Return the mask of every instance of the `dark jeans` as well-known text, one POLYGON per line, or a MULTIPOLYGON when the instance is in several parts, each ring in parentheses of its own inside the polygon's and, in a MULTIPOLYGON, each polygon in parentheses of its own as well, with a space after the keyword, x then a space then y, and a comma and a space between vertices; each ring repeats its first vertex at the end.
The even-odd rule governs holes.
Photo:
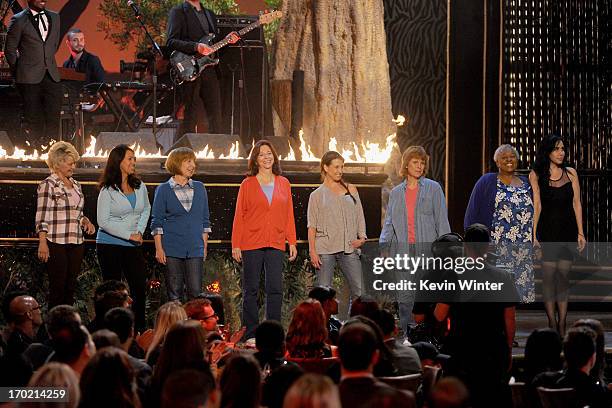
POLYGON ((184 258, 167 257, 166 285, 168 301, 178 300, 183 301, 184 287, 186 288, 188 300, 193 299, 200 295, 202 291, 203 257, 184 258))
POLYGON ((183 85, 183 101, 185 105, 184 115, 184 119, 177 133, 177 139, 186 133, 194 133, 198 122, 197 114, 198 101, 202 102, 207 115, 208 121, 208 133, 225 133, 222 117, 222 106, 219 81, 216 72, 214 68, 209 68, 199 77, 193 82, 185 82, 183 85))
POLYGON ((242 324, 247 328, 244 338, 246 339, 254 337, 256 328, 259 323, 259 308, 257 303, 260 280, 260 275, 263 268, 265 276, 266 310, 266 319, 281 321, 282 293, 282 275, 284 263, 284 252, 274 248, 261 248, 263 249, 248 250, 242 251, 243 269, 242 277, 243 291, 243 309, 242 324))
POLYGON ((131 247, 118 245, 104 244, 97 244, 96 247, 97 256, 104 281, 109 280, 122 280, 124 277, 129 286, 131 296, 133 300, 132 308, 135 315, 135 327, 137 331, 143 331, 145 328, 146 273, 145 261, 141 247, 131 247))
POLYGON ((42 81, 37 84, 18 84, 18 88, 22 96, 24 105, 23 109, 24 127, 26 134, 26 139, 30 142, 30 146, 39 150, 41 145, 48 145, 50 139, 58 140, 59 132, 59 125, 62 96, 62 88, 60 83, 54 81, 47 72, 42 81))
POLYGON ((79 274, 84 253, 84 246, 81 244, 58 244, 47 241, 49 249, 49 259, 47 262, 47 270, 49 278, 49 309, 57 305, 63 304, 72 305, 74 302, 74 294, 76 285, 76 281, 79 274))

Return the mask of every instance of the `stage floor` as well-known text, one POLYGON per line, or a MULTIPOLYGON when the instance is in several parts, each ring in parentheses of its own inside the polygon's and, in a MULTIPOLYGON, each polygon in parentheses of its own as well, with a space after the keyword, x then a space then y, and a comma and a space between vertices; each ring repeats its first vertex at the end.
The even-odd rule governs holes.
MULTIPOLYGON (((547 327, 547 319, 544 310, 517 310, 516 321, 516 334, 515 338, 520 346, 513 348, 513 355, 523 354, 525 345, 528 337, 534 329, 547 327)), ((569 311, 567 320, 568 324, 568 328, 577 320, 585 318, 589 318, 596 319, 602 322, 605 330, 606 348, 612 348, 612 312, 576 311, 569 311)))

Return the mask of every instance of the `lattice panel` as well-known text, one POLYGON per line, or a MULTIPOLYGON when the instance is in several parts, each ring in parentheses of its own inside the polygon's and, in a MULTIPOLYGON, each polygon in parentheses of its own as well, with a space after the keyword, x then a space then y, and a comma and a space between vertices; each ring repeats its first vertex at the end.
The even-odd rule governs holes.
POLYGON ((502 0, 502 104, 501 121, 502 141, 517 146, 522 167, 529 167, 533 162, 538 143, 545 134, 558 133, 566 139, 569 164, 578 169, 582 185, 582 198, 586 231, 591 241, 610 241, 612 237, 611 161, 612 139, 611 131, 612 109, 611 22, 612 0, 502 0))

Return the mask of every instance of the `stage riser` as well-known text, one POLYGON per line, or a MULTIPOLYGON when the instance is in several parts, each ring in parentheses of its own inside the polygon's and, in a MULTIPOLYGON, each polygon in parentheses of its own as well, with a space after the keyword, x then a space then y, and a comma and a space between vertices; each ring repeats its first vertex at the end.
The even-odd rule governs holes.
MULTIPOLYGON (((34 221, 36 209, 36 191, 38 183, 46 177, 46 173, 38 169, 31 169, 27 171, 0 171, 0 244, 14 242, 15 237, 21 243, 36 244, 34 231, 34 221)), ((195 179, 204 182, 207 188, 212 227, 211 244, 218 245, 228 245, 230 239, 236 200, 240 182, 244 179, 243 175, 233 174, 195 176, 195 179)), ((355 175, 348 176, 349 181, 357 185, 364 208, 368 237, 378 237, 381 229, 381 184, 387 176, 381 175, 355 175)), ((309 194, 320 184, 319 174, 310 173, 284 173, 291 182, 294 206, 294 213, 298 238, 303 244, 307 239, 307 210, 309 194)), ((100 170, 75 175, 75 179, 82 183, 85 199, 85 215, 95 223, 98 191, 96 184, 100 170)), ((155 189, 159 183, 167 180, 169 176, 162 172, 142 175, 142 178, 147 185, 150 201, 153 202, 155 189)), ((148 227, 144 237, 147 241, 152 239, 148 227)))

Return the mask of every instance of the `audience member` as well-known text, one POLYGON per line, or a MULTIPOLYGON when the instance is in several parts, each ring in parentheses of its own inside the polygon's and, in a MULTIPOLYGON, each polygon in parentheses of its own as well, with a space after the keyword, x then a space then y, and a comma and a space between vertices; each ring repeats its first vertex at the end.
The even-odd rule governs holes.
POLYGON ((332 345, 337 345, 337 341, 342 324, 339 319, 332 317, 338 313, 338 302, 336 298, 336 292, 334 288, 318 286, 309 291, 308 297, 319 301, 323 308, 327 321, 328 337, 327 342, 332 345))
MULTIPOLYGON (((135 315, 130 309, 124 308, 113 308, 106 313, 105 318, 105 323, 106 327, 117 335, 120 343, 119 348, 128 353, 133 343, 135 331, 135 315)), ((146 388, 152 374, 152 370, 150 366, 143 361, 128 354, 128 360, 135 373, 139 396, 143 399, 145 394, 146 388)))
POLYGON ((361 295, 353 300, 351 305, 350 312, 350 317, 360 316, 364 316, 372 320, 375 320, 380 309, 380 307, 376 301, 372 298, 366 295, 361 295))
POLYGON ((87 364, 96 351, 95 346, 87 329, 82 325, 76 322, 70 322, 56 332, 52 340, 52 346, 54 350, 54 354, 50 356, 50 360, 66 364, 72 368, 79 377, 87 364))
MULTIPOLYGON (((93 298, 94 302, 103 296, 107 292, 121 292, 129 296, 130 295, 128 286, 125 282, 118 280, 105 280, 97 286, 94 290, 94 294, 93 298)), ((129 301, 131 304, 131 299, 129 301)))
POLYGON ((532 384, 536 388, 541 386, 547 388, 573 388, 576 392, 577 406, 595 408, 612 407, 612 393, 602 384, 597 382, 590 374, 596 362, 596 333, 587 326, 578 326, 568 330, 563 343, 563 349, 567 368, 559 372, 548 372, 537 375, 532 384))
POLYGON ((273 320, 265 320, 257 328, 255 332, 256 345, 257 351, 254 355, 258 362, 265 376, 278 367, 287 362, 284 358, 286 352, 285 333, 281 323, 273 320))
POLYGON ((300 366, 293 364, 284 364, 273 370, 272 370, 268 376, 264 378, 264 382, 262 388, 262 396, 261 405, 270 408, 282 408, 285 395, 293 383, 304 374, 304 370, 300 366))
POLYGON ((604 372, 606 368, 605 336, 604 332, 604 328, 601 322, 595 319, 579 319, 573 325, 573 327, 589 327, 597 334, 596 343, 596 362, 591 372, 591 376, 603 384, 605 384, 604 372))
POLYGON ((317 300, 309 299, 300 303, 295 309, 287 332, 286 341, 288 353, 291 358, 321 358, 332 357, 332 348, 324 342, 327 340, 328 335, 325 315, 320 303, 317 300))
POLYGON ((153 331, 152 339, 146 353, 146 361, 151 367, 155 366, 158 359, 168 331, 177 322, 186 320, 187 316, 181 304, 175 301, 171 301, 166 303, 160 307, 157 313, 156 319, 153 331))
POLYGON ((105 408, 110 407, 133 408, 140 408, 141 404, 136 391, 135 378, 134 372, 129 362, 127 353, 114 347, 108 347, 99 351, 93 356, 84 369, 80 378, 81 398, 79 408, 105 408))
POLYGON ((261 374, 261 370, 257 361, 252 355, 241 353, 235 353, 229 359, 221 375, 219 382, 221 393, 221 408, 259 408, 260 404, 261 374))
POLYGON ((174 372, 167 378, 162 391, 161 408, 215 408, 219 406, 221 396, 216 386, 215 380, 210 370, 201 369, 201 370, 185 369, 174 372))
POLYGON ((117 334, 109 329, 102 329, 97 331, 92 334, 92 340, 95 346, 98 351, 103 348, 108 347, 112 347, 121 348, 121 343, 117 334))
POLYGON ((562 366, 562 360, 561 356, 562 348, 562 342, 558 333, 551 328, 535 329, 529 336, 526 343, 524 364, 525 368, 524 375, 520 380, 528 384, 539 374, 544 372, 561 370, 562 366))
POLYGON ((57 305, 50 310, 47 315, 47 325, 48 339, 41 343, 33 343, 25 350, 24 355, 31 363, 34 370, 36 370, 48 361, 54 351, 52 347, 52 339, 58 331, 71 322, 75 322, 81 325, 81 317, 74 307, 69 305, 57 305))
POLYGON ((104 324, 104 315, 111 309, 117 307, 129 307, 130 303, 130 297, 122 290, 120 291, 107 291, 94 298, 94 308, 95 314, 94 318, 87 326, 87 327, 91 334, 98 330, 106 328, 104 324))
POLYGON ((284 400, 283 408, 341 408, 340 400, 338 390, 329 377, 315 374, 306 374, 299 378, 289 389, 284 400))
MULTIPOLYGON (((434 291, 424 290, 417 290, 415 294, 415 300, 412 312, 416 325, 408 328, 407 337, 410 342, 414 343, 424 341, 431 343, 439 348, 444 340, 449 323, 448 317, 442 321, 438 321, 435 316, 435 308, 438 302, 446 302, 454 297, 454 291, 438 290, 434 291)), ((448 258, 453 260, 463 256, 463 239, 459 234, 451 232, 440 236, 431 244, 431 255, 437 258, 444 259, 448 258)), ((452 270, 434 268, 423 271, 420 281, 428 280, 433 283, 457 282, 459 275, 452 270)))
POLYGON ((459 379, 452 377, 446 377, 437 382, 434 386, 428 398, 427 405, 428 408, 470 408, 468 389, 465 386, 459 379))
POLYGON ((190 319, 199 321, 206 333, 218 331, 217 323, 219 318, 213 307, 211 302, 209 299, 201 298, 196 298, 188 301, 183 307, 185 310, 187 317, 190 319))
POLYGON ((206 355, 205 350, 206 343, 204 330, 198 322, 190 320, 176 322, 167 333, 158 361, 154 368, 146 398, 146 407, 159 407, 161 394, 165 381, 173 372, 184 369, 209 370, 208 364, 205 359, 206 355))
POLYGON ((23 402, 19 404, 19 408, 39 408, 43 407, 56 408, 76 408, 80 400, 80 395, 79 380, 71 368, 65 364, 55 362, 51 362, 44 365, 34 373, 27 386, 30 387, 39 387, 62 388, 66 390, 68 400, 64 402, 51 402, 47 403, 39 402, 23 402))
MULTIPOLYGON (((511 407, 511 393, 508 385, 512 346, 515 332, 515 306, 518 296, 510 275, 485 261, 482 269, 465 270, 461 278, 465 280, 474 280, 481 283, 486 281, 501 284, 501 291, 483 290, 457 291, 455 302, 437 303, 434 313, 439 322, 451 316, 451 327, 442 350, 451 356, 448 367, 447 374, 456 376, 464 382, 469 390, 474 408, 495 406, 504 407, 511 407)), ((485 258, 489 244, 489 232, 486 226, 478 223, 468 227, 465 233, 465 256, 475 263, 485 258)))
POLYGON ((384 337, 380 328, 374 321, 362 315, 358 315, 345 322, 344 327, 351 324, 360 323, 367 325, 374 333, 376 338, 377 348, 379 351, 379 355, 378 360, 374 367, 374 375, 377 377, 390 377, 398 375, 398 371, 393 362, 393 357, 391 351, 385 343, 384 341, 384 337))
POLYGON ((8 338, 5 352, 8 355, 16 356, 22 354, 28 347, 32 343, 37 332, 43 323, 41 311, 41 307, 33 297, 26 295, 17 296, 9 303, 9 320, 11 323, 12 329, 8 338))
POLYGON ((351 408, 370 407, 384 408, 389 407, 415 407, 414 395, 410 392, 397 390, 375 379, 373 375, 375 366, 378 361, 380 354, 377 344, 376 334, 372 328, 360 322, 345 325, 341 330, 338 344, 341 363, 341 371, 342 375, 339 388, 342 406, 351 408))
POLYGON ((404 345, 401 341, 396 338, 399 330, 396 325, 395 318, 393 314, 385 309, 381 309, 375 321, 381 329, 383 335, 384 343, 387 346, 391 353, 393 365, 397 368, 397 375, 408 375, 422 372, 421 363, 417 351, 408 345, 404 345))
POLYGON ((28 293, 24 291, 19 290, 17 291, 9 291, 3 295, 1 306, 2 316, 7 325, 3 327, 1 334, 0 344, 2 348, 0 355, 4 355, 7 340, 11 333, 13 325, 12 317, 10 313, 10 305, 13 300, 17 297, 22 296, 28 296, 28 293))

